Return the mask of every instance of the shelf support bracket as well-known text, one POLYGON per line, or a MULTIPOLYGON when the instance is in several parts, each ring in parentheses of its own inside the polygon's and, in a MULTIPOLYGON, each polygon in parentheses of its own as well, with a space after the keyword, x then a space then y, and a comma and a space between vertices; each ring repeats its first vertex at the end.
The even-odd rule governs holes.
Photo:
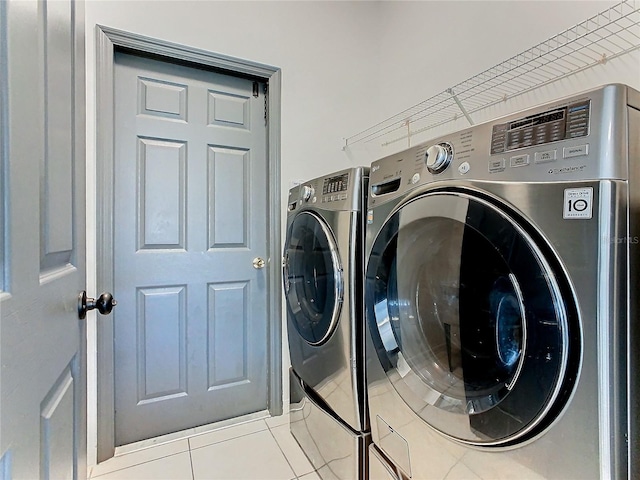
POLYGON ((411 128, 410 124, 411 124, 410 118, 407 118, 404 123, 405 127, 406 125, 407 133, 407 143, 408 141, 407 147, 410 148, 411 146, 411 128))
POLYGON ((469 123, 470 125, 474 125, 474 123, 472 119, 461 102, 459 100, 456 94, 452 88, 448 88, 447 91, 452 97, 454 101, 457 105, 469 123))

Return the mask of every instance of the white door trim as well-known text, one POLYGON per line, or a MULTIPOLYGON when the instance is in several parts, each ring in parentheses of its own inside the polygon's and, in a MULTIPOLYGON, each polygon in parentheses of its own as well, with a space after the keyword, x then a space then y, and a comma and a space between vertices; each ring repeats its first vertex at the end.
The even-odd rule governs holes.
MULTIPOLYGON (((281 224, 280 165, 281 86, 281 70, 275 67, 235 58, 103 26, 96 25, 96 132, 97 256, 97 291, 113 291, 113 235, 114 171, 114 52, 119 47, 130 52, 154 55, 201 65, 232 75, 250 76, 268 83, 268 186, 269 208, 268 229, 271 233, 268 246, 270 261, 268 293, 270 300, 268 322, 268 383, 269 391, 268 406, 271 416, 280 415, 283 410, 282 387, 282 327, 281 314, 282 310, 280 288, 282 283, 280 264, 281 224)), ((101 319, 97 324, 97 458, 101 462, 113 456, 115 448, 114 409, 114 375, 113 323, 106 319, 101 319)))
MULTIPOLYGON (((8 72, 7 63, 8 59, 7 46, 8 41, 7 28, 7 11, 6 2, 0 0, 0 85, 4 86, 0 90, 0 189, 2 192, 0 195, 0 229, 6 233, 0 234, 0 297, 7 294, 2 293, 8 284, 8 270, 5 263, 8 259, 9 255, 7 242, 5 240, 5 236, 8 231, 7 212, 7 199, 9 191, 8 173, 9 155, 9 116, 8 112, 9 100, 9 93, 8 88, 4 88, 8 83, 8 72)), ((3 474, 0 463, 0 476, 3 474)))

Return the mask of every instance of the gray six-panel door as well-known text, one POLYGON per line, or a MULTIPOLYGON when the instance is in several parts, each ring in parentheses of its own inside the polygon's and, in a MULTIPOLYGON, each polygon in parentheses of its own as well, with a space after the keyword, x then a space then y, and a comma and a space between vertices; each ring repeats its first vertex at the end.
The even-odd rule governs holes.
POLYGON ((0 384, 0 478, 86 479, 86 356, 85 323, 77 317, 78 294, 85 288, 85 172, 84 12, 82 2, 58 1, 4 1, 0 2, 0 343, 1 361, 0 384))
POLYGON ((115 59, 115 115, 114 294, 119 303, 115 318, 115 362, 116 446, 267 409, 267 265, 263 269, 258 259, 267 256, 267 153, 263 84, 246 79, 118 52, 115 59))

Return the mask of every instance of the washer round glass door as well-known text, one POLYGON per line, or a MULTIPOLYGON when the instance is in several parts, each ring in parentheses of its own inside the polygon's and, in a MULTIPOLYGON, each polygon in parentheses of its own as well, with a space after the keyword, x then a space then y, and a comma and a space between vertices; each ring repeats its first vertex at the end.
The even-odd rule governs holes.
POLYGON ((303 211, 295 216, 288 230, 284 258, 284 280, 289 318, 297 331, 305 341, 314 346, 324 343, 330 336, 335 328, 341 309, 343 298, 343 275, 335 242, 331 233, 324 221, 313 212, 303 211))
POLYGON ((475 192, 463 190, 444 190, 425 194, 403 205, 384 224, 373 245, 366 274, 366 310, 367 320, 378 356, 393 386, 415 413, 440 432, 462 442, 479 445, 505 445, 532 435, 546 425, 569 395, 576 373, 580 347, 579 328, 572 293, 563 271, 538 234, 512 211, 475 192))

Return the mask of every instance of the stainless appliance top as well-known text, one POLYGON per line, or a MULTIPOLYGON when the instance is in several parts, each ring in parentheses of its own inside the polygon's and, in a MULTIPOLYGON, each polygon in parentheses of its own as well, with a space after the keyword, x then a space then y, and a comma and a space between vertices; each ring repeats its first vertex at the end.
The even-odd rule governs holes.
POLYGON ((329 174, 303 183, 290 189, 288 200, 288 212, 291 213, 305 207, 335 211, 361 211, 362 179, 367 177, 369 168, 365 167, 354 167, 329 174))
POLYGON ((422 185, 443 180, 476 181, 562 182, 598 179, 628 179, 627 107, 631 106, 640 110, 640 92, 623 85, 611 84, 548 104, 536 107, 435 139, 373 162, 371 166, 369 181, 369 207, 383 203, 422 185))

